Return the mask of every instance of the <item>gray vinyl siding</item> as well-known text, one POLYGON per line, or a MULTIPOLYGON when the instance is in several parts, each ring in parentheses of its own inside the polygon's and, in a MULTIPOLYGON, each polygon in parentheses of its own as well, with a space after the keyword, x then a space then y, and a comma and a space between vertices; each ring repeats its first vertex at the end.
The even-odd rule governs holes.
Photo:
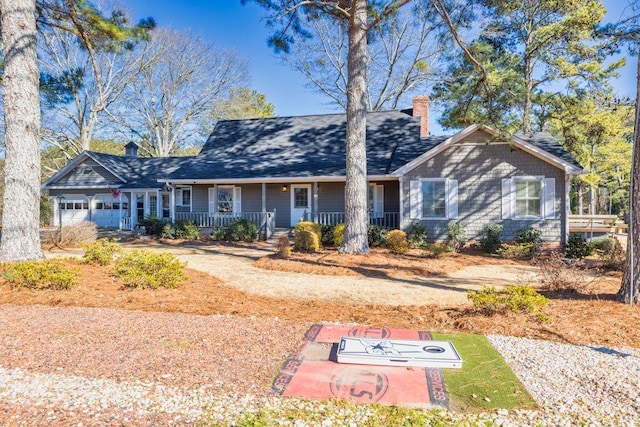
POLYGON ((399 181, 386 181, 376 183, 379 184, 384 185, 384 212, 399 212, 399 181))
MULTIPOLYGON (((511 240, 518 229, 531 226, 542 230, 544 240, 553 241, 564 241, 565 183, 565 171, 508 144, 489 144, 475 145, 455 145, 406 173, 403 178, 403 229, 416 220, 410 219, 410 182, 422 178, 448 178, 458 180, 458 220, 463 226, 469 239, 477 239, 484 225, 494 223, 503 225, 502 240, 511 240), (515 176, 542 176, 555 179, 555 219, 522 220, 502 219, 502 179, 515 176)), ((435 239, 443 239, 447 237, 447 228, 448 220, 421 220, 421 224, 427 227, 429 237, 435 239)), ((485 142, 489 135, 483 132, 476 132, 463 141, 463 143, 485 142)))
POLYGON ((319 187, 318 190, 318 212, 344 212, 345 194, 345 184, 342 182, 333 183, 327 182, 318 183, 319 187))
MULTIPOLYGON (((192 201, 191 199, 192 212, 208 212, 209 208, 208 199, 208 188, 213 186, 207 185, 193 185, 192 188, 192 201)), ((180 209, 180 206, 175 208, 180 209)), ((184 211, 183 209, 179 211, 184 211)))
POLYGON ((290 186, 289 191, 285 192, 282 191, 282 184, 266 184, 266 196, 267 210, 270 211, 276 210, 276 227, 290 227, 291 214, 290 203, 290 186))
POLYGON ((241 189, 241 194, 242 212, 262 212, 262 184, 246 184, 244 185, 240 185, 241 189))
POLYGON ((91 186, 102 185, 104 186, 116 184, 121 184, 122 182, 112 174, 92 160, 89 159, 77 165, 69 172, 55 182, 55 185, 60 186, 91 186))

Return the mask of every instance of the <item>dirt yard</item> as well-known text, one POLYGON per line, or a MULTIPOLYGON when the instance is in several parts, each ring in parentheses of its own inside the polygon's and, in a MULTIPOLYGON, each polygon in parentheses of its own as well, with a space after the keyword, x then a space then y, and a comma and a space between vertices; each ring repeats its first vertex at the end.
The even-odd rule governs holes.
MULTIPOLYGON (((420 259, 413 257, 399 257, 376 251, 365 257, 341 257, 334 253, 312 256, 304 255, 285 262, 268 257, 274 253, 269 245, 165 244, 137 241, 122 245, 127 249, 143 247, 169 251, 188 262, 188 280, 177 290, 128 290, 104 268, 80 265, 82 272, 82 284, 71 291, 34 291, 12 288, 5 282, 0 283, 0 304, 103 307, 136 310, 266 317, 306 323, 332 321, 442 331, 462 331, 542 338, 569 343, 640 347, 640 336, 635 328, 640 321, 640 309, 612 301, 620 282, 620 274, 613 274, 600 281, 593 294, 545 292, 551 303, 543 310, 550 320, 542 324, 524 313, 487 316, 475 312, 466 299, 466 290, 480 288, 487 283, 502 286, 512 283, 536 283, 537 268, 525 263, 515 263, 477 254, 449 256, 443 259, 420 259), (260 267, 285 269, 289 271, 271 271, 260 267), (331 272, 330 276, 317 274, 331 272)), ((47 256, 80 255, 80 250, 48 252, 47 256)))

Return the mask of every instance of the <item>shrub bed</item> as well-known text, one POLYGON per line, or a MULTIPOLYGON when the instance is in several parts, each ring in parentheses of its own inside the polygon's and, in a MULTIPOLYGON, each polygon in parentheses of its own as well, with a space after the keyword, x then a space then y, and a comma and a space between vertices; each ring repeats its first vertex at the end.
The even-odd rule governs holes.
POLYGON ((70 289, 77 285, 80 274, 79 269, 68 266, 64 260, 57 259, 53 260, 45 260, 41 261, 37 260, 24 261, 4 265, 3 278, 16 287, 24 287, 39 290, 43 289, 56 290, 65 290, 70 289))
POLYGON ((184 268, 187 264, 180 261, 173 255, 169 253, 156 252, 148 250, 133 250, 120 257, 115 263, 113 271, 114 275, 121 278, 127 287, 138 288, 150 288, 155 289, 160 287, 169 288, 175 288, 188 277, 184 272, 184 268))
POLYGON ((82 262, 94 265, 100 265, 104 266, 110 264, 113 260, 115 254, 121 252, 121 248, 116 243, 119 239, 110 240, 106 238, 102 238, 91 244, 85 246, 85 253, 82 258, 82 262))

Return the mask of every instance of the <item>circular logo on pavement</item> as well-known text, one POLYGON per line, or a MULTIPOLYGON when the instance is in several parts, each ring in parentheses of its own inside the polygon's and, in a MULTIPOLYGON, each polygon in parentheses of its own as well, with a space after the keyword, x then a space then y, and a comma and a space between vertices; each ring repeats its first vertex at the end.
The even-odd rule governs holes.
POLYGON ((349 366, 339 371, 333 375, 330 384, 330 389, 333 396, 358 403, 373 403, 379 401, 387 391, 389 386, 389 382, 388 377, 384 374, 371 371, 354 366, 349 366))

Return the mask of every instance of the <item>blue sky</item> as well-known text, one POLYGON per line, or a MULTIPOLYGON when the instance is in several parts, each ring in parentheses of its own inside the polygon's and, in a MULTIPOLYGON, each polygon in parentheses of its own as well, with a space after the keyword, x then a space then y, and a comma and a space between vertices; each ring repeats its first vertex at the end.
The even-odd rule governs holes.
MULTIPOLYGON (((281 62, 267 45, 266 40, 269 34, 262 19, 264 15, 263 9, 251 3, 243 7, 238 0, 124 0, 131 10, 134 22, 144 17, 152 16, 159 25, 178 29, 188 29, 214 42, 222 48, 232 49, 249 60, 250 87, 265 94, 268 101, 275 105, 277 115, 284 116, 327 113, 338 111, 337 107, 329 102, 325 96, 315 93, 306 87, 304 78, 281 62)), ((627 58, 628 64, 615 84, 620 96, 635 97, 635 59, 627 58)), ((608 11, 605 21, 616 21, 620 16, 628 0, 604 0, 608 11)), ((439 129, 435 115, 432 119, 432 132, 439 129)))

